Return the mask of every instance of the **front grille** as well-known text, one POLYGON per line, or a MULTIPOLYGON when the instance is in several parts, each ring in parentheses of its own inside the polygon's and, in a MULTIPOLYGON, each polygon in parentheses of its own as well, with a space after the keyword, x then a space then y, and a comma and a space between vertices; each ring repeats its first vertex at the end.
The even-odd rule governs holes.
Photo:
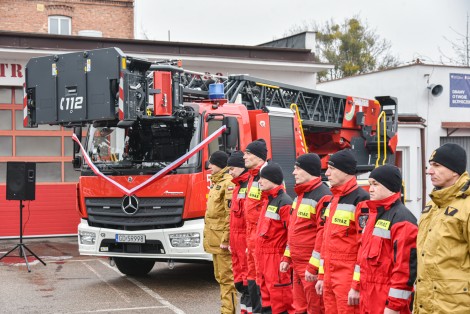
POLYGON ((130 231, 181 227, 183 223, 182 217, 184 206, 184 198, 139 198, 139 210, 133 215, 127 215, 121 208, 123 198, 86 198, 85 202, 88 215, 88 222, 90 226, 97 227, 124 230, 132 230, 130 231))
POLYGON ((157 240, 146 240, 146 244, 136 244, 122 243, 118 243, 113 239, 103 239, 100 245, 100 252, 126 253, 132 253, 161 254, 165 254, 164 248, 161 242, 157 240))

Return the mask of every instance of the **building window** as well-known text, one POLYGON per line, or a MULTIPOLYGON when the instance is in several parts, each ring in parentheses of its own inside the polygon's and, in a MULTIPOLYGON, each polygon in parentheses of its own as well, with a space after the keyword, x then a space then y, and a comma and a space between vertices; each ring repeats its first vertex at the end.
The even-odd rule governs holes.
POLYGON ((17 88, 14 88, 15 94, 15 103, 18 104, 23 104, 23 99, 24 97, 23 92, 23 88, 19 87, 15 87, 17 88))
POLYGON ((37 128, 23 128, 23 106, 22 104, 23 92, 21 87, 13 86, 0 86, 0 185, 6 183, 6 163, 10 161, 31 161, 36 162, 37 175, 36 182, 77 182, 81 171, 75 171, 72 165, 73 143, 71 138, 72 130, 55 125, 51 126, 47 125, 42 125, 37 128))
POLYGON ((12 130, 12 117, 11 110, 0 110, 0 130, 12 130))
POLYGON ((0 87, 0 104, 10 104, 12 100, 12 92, 11 87, 0 87))
POLYGON ((36 181, 39 182, 60 182, 62 181, 61 174, 62 170, 61 167, 61 163, 47 162, 36 163, 36 181))
POLYGON ((69 35, 71 35, 71 19, 70 17, 62 16, 49 16, 49 29, 48 29, 50 34, 69 35))
POLYGON ((0 136, 0 156, 12 156, 12 137, 10 136, 0 136))

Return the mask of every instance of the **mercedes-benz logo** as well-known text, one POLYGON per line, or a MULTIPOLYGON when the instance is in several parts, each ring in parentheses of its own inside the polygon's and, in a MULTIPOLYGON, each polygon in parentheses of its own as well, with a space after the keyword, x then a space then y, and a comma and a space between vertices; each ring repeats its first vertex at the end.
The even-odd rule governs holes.
POLYGON ((124 213, 129 215, 133 215, 138 211, 139 207, 139 202, 138 198, 134 195, 128 196, 130 195, 127 195, 123 198, 122 203, 122 209, 124 213))

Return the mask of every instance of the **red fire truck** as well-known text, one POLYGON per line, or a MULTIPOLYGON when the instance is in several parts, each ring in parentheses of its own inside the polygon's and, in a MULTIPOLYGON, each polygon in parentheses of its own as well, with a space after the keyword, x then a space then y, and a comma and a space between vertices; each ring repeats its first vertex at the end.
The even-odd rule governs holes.
POLYGON ((319 153, 325 169, 330 154, 349 147, 354 150, 360 172, 369 172, 377 163, 393 162, 397 141, 397 115, 396 100, 390 97, 381 97, 371 100, 328 93, 274 82, 243 75, 225 77, 205 76, 182 69, 176 62, 153 63, 126 55, 117 47, 34 58, 29 61, 26 68, 26 94, 24 106, 24 126, 34 127, 40 124, 60 125, 74 129, 74 167, 82 173, 77 186, 78 198, 77 205, 81 220, 77 230, 80 254, 110 257, 122 273, 130 275, 148 274, 156 261, 185 261, 210 260, 210 255, 205 253, 202 246, 202 234, 210 174, 207 165, 208 157, 216 150, 242 150, 253 140, 260 138, 266 139, 270 158, 283 168, 288 193, 293 194, 294 179, 291 173, 296 157, 308 151, 319 153), (82 127, 87 127, 86 138, 82 138, 82 127))

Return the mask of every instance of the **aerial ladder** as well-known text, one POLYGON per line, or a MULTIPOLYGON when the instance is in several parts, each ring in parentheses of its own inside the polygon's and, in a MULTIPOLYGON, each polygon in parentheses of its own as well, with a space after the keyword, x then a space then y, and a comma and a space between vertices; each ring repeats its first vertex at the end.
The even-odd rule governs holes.
POLYGON ((306 151, 318 153, 322 158, 322 164, 325 169, 330 154, 341 149, 352 149, 358 161, 358 172, 366 172, 372 170, 376 165, 394 162, 394 156, 397 143, 397 126, 398 120, 397 99, 387 96, 377 97, 373 100, 337 94, 295 86, 245 75, 232 75, 228 77, 184 70, 180 61, 168 60, 153 63, 126 55, 117 48, 107 48, 80 53, 50 56, 49 64, 31 61, 28 65, 27 74, 27 97, 24 125, 32 127, 38 124, 58 124, 66 126, 83 125, 97 121, 109 121, 119 120, 121 126, 148 115, 172 116, 185 114, 184 102, 197 102, 209 99, 209 87, 214 84, 223 86, 223 94, 218 97, 226 99, 228 103, 239 103, 245 105, 248 110, 268 110, 269 106, 290 109, 292 104, 296 105, 307 146, 306 151), (77 63, 84 67, 81 76, 77 79, 75 68, 77 63), (79 96, 77 85, 85 85, 86 94, 79 96), (35 75, 46 72, 53 72, 49 77, 35 75), (154 104, 151 112, 147 110, 153 97, 154 104), (107 81, 108 88, 102 90, 102 81, 107 81), (384 123, 379 126, 378 120, 379 116, 384 123), (58 80, 58 70, 63 78, 58 80), (73 78, 67 74, 74 71, 73 78), (96 105, 104 101, 105 105, 96 105), (381 138, 377 137, 381 131, 381 138))

